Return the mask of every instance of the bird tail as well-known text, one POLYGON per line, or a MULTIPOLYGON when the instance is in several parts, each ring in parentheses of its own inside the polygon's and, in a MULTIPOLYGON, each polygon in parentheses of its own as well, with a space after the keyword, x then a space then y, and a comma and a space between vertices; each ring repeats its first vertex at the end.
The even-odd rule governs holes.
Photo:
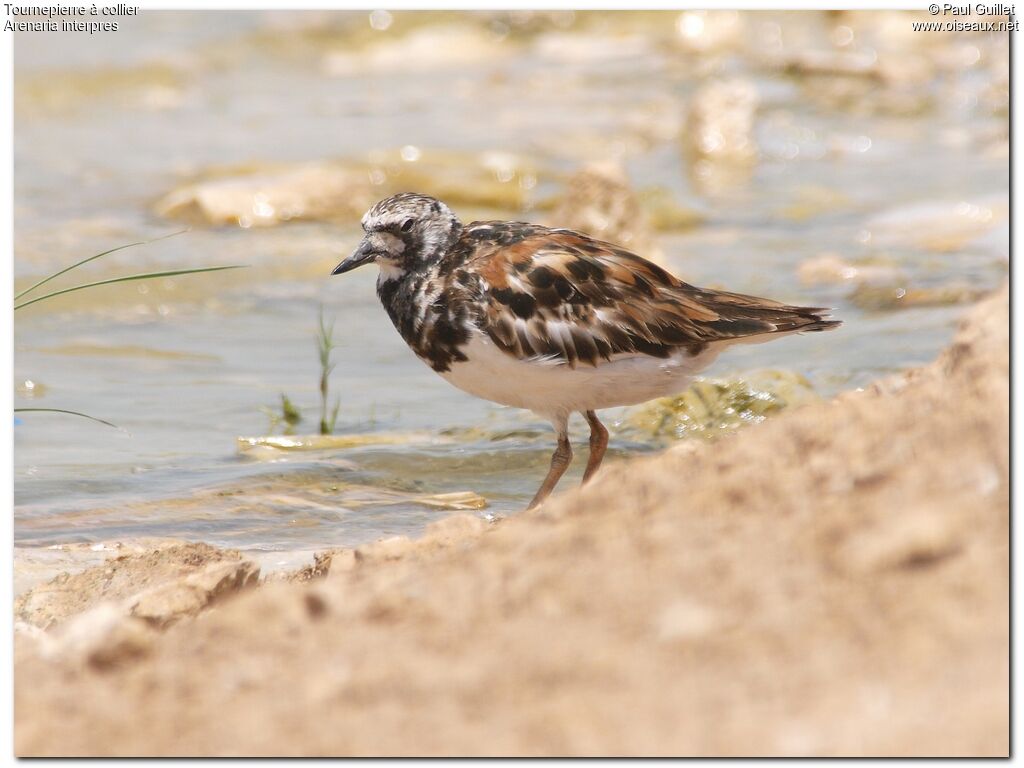
POLYGON ((842 325, 842 321, 830 318, 830 308, 795 306, 753 296, 716 291, 702 291, 701 303, 718 317, 707 323, 722 340, 739 343, 758 343, 780 335, 830 330, 842 325))

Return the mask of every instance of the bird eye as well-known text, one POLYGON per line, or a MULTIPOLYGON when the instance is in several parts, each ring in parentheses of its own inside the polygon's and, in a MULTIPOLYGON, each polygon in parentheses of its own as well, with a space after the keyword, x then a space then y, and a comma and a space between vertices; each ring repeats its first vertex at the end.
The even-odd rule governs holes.
POLYGON ((412 228, 414 224, 414 220, 411 218, 405 220, 401 226, 401 231, 405 232, 409 232, 412 228))

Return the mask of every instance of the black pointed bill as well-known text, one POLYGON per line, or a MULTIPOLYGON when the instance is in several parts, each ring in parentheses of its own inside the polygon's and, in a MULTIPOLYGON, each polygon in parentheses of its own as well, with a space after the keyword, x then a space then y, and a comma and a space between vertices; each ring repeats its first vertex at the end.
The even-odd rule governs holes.
POLYGON ((350 256, 335 267, 331 274, 336 275, 342 274, 374 261, 377 255, 376 250, 365 238, 350 256))

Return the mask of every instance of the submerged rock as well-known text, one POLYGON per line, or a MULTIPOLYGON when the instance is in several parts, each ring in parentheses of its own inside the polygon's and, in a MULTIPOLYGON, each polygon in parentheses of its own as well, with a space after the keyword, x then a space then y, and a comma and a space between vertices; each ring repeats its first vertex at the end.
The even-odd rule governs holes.
POLYGON ((850 207, 850 201, 846 195, 832 187, 817 185, 805 185, 795 190, 792 200, 778 210, 777 216, 786 220, 798 222, 804 221, 820 216, 847 211, 850 207))
POLYGON ((155 211, 158 215, 184 221, 194 226, 214 226, 235 225, 245 228, 256 226, 272 226, 291 220, 346 218, 359 217, 374 201, 375 195, 372 183, 364 174, 329 164, 309 164, 280 170, 210 179, 184 185, 171 191, 156 203, 155 211))
POLYGON ((779 65, 792 74, 853 77, 862 77, 883 82, 904 82, 910 80, 920 82, 929 79, 933 73, 926 60, 921 57, 907 55, 895 58, 890 55, 882 60, 875 51, 805 50, 791 52, 779 60, 779 65))
MULTIPOLYGON (((936 101, 936 89, 932 86, 940 72, 935 57, 926 49, 913 46, 924 38, 941 38, 945 44, 947 36, 915 34, 898 41, 892 40, 882 44, 871 20, 865 15, 855 18, 843 13, 837 15, 826 35, 816 34, 801 39, 786 34, 787 45, 780 31, 771 50, 765 52, 765 63, 791 76, 798 85, 806 101, 814 102, 828 109, 867 114, 923 115, 936 101)), ((912 19, 904 15, 892 27, 911 31, 912 19)))
POLYGON ((413 504, 434 509, 455 511, 484 509, 489 505, 485 498, 471 491, 460 491, 444 493, 410 493, 374 488, 361 496, 353 492, 343 500, 347 508, 355 510, 366 507, 381 506, 389 506, 399 504, 413 504))
POLYGON ((20 77, 14 93, 19 114, 61 116, 101 104, 106 109, 112 102, 152 111, 175 109, 184 104, 191 75, 190 64, 186 59, 175 63, 159 62, 130 66, 96 66, 63 68, 59 77, 45 71, 38 72, 30 71, 20 77))
POLYGON ((170 191, 156 202, 153 210, 161 216, 185 221, 194 226, 239 226, 243 228, 273 226, 293 220, 357 221, 374 202, 397 192, 414 190, 438 197, 454 207, 520 211, 528 206, 540 173, 535 165, 520 156, 499 152, 472 153, 426 150, 411 145, 397 149, 371 153, 365 157, 211 172, 170 191))
POLYGON ((762 370, 733 379, 707 379, 696 381, 684 392, 676 396, 655 400, 630 410, 623 421, 626 434, 632 433, 639 437, 673 440, 692 436, 711 437, 747 424, 761 422, 770 415, 789 407, 815 401, 818 397, 807 379, 797 373, 781 370, 762 370))
POLYGON ((872 217, 865 224, 873 247, 914 247, 937 252, 947 252, 959 250, 972 243, 988 238, 999 229, 1008 232, 1009 205, 1006 197, 992 197, 983 199, 929 201, 902 206, 872 217))
POLYGON ((317 524, 324 519, 335 520, 341 515, 366 508, 402 505, 413 505, 442 510, 476 510, 486 508, 489 502, 483 497, 469 490, 435 493, 398 490, 393 488, 342 481, 335 473, 338 468, 348 472, 357 466, 347 461, 330 460, 328 474, 288 473, 251 479, 242 486, 220 486, 197 493, 192 503, 202 508, 216 507, 223 514, 231 515, 244 509, 250 516, 262 511, 268 514, 288 510, 294 517, 291 524, 317 524))
POLYGON ((337 435, 277 435, 236 438, 239 454, 260 459, 274 459, 280 457, 281 452, 338 450, 380 445, 399 445, 447 443, 452 441, 442 436, 428 432, 410 433, 382 433, 373 433, 337 435))
POLYGON ((554 174, 549 169, 522 155, 499 151, 464 152, 420 149, 414 146, 406 146, 397 151, 371 153, 362 165, 376 185, 390 194, 411 189, 437 197, 453 207, 466 222, 481 209, 489 214, 495 211, 520 212, 532 206, 536 189, 542 180, 554 174))
POLYGON ((952 49, 950 36, 914 33, 912 27, 914 20, 930 21, 928 14, 876 11, 869 13, 834 11, 824 16, 825 23, 798 30, 791 27, 777 29, 771 47, 763 53, 765 63, 792 76, 807 101, 817 102, 827 108, 866 114, 920 115, 935 102, 936 89, 931 86, 942 68, 937 55, 952 49))
POLYGON ((900 269, 891 265, 847 260, 834 253, 824 253, 804 261, 797 268, 797 274, 802 284, 809 286, 824 284, 890 284, 906 281, 906 276, 900 269))
POLYGON ((991 291, 961 283, 955 283, 940 286, 916 288, 898 284, 881 285, 867 284, 858 285, 851 293, 848 298, 852 303, 862 309, 871 310, 888 310, 918 307, 947 306, 976 302, 991 291))

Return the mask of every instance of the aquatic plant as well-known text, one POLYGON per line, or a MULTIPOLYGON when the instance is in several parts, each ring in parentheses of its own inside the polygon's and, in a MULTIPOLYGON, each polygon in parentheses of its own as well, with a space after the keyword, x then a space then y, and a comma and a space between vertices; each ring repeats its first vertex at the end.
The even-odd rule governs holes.
POLYGON ((328 419, 328 405, 329 377, 335 366, 331 361, 331 353, 336 346, 333 339, 334 322, 333 318, 329 326, 325 324, 322 304, 319 311, 319 323, 317 337, 317 342, 320 366, 320 378, 319 387, 321 399, 320 420, 320 435, 329 435, 333 433, 340 405, 340 398, 336 398, 334 406, 328 419))
MULTIPOLYGON (((62 295, 104 285, 199 273, 220 271, 240 268, 244 265, 218 266, 169 270, 128 275, 80 284, 57 290, 27 299, 24 297, 55 279, 106 255, 133 247, 152 243, 185 233, 188 229, 150 240, 125 244, 88 257, 45 277, 14 296, 14 311, 62 295)), ((78 416, 109 426, 119 428, 113 423, 81 412, 56 408, 13 408, 15 413, 38 412, 57 413, 78 416)))
POLYGON ((300 410, 290 399, 286 394, 281 393, 281 410, 282 414, 281 418, 289 427, 293 427, 299 423, 302 419, 300 410))
POLYGON ((302 421, 301 409, 283 391, 280 395, 280 405, 278 410, 263 406, 258 409, 269 417, 269 432, 273 432, 283 423, 282 433, 287 436, 294 434, 294 427, 302 421))

